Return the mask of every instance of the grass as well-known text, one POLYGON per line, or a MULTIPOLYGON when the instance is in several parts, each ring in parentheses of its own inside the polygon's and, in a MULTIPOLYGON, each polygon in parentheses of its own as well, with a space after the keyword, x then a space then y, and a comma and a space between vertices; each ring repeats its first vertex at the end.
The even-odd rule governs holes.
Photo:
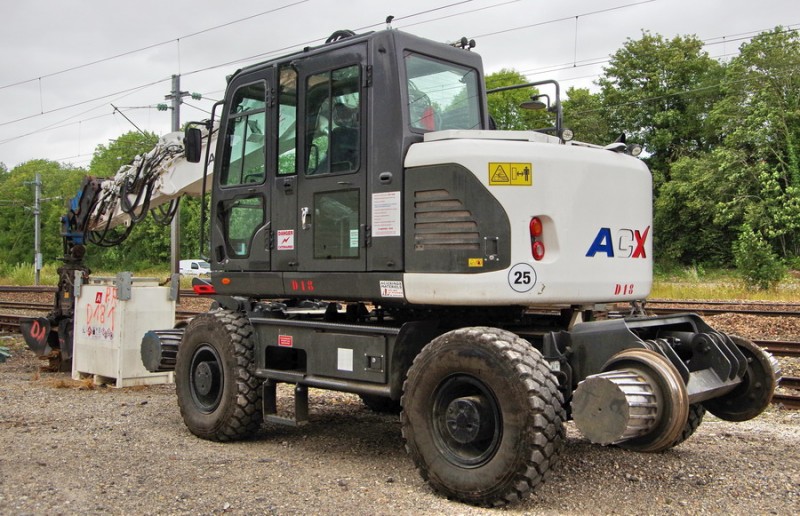
MULTIPOLYGON (((732 299, 754 301, 771 301, 800 302, 800 275, 789 275, 774 289, 765 291, 749 289, 733 270, 711 269, 707 270, 702 267, 685 267, 666 270, 657 269, 650 298, 703 300, 701 299, 732 299)), ((32 285, 34 281, 34 270, 32 264, 18 264, 10 266, 0 266, 0 285, 32 285)), ((56 286, 58 279, 57 270, 58 266, 54 264, 46 264, 40 273, 40 284, 56 286)), ((170 274, 163 267, 133 272, 135 277, 154 277, 164 282, 170 274)), ((184 275, 181 279, 181 288, 190 290, 192 278, 184 275)), ((117 271, 93 271, 93 276, 116 276, 117 271)))
POLYGON ((800 278, 790 274, 772 290, 760 290, 748 288, 735 271, 718 269, 705 271, 702 267, 688 267, 683 269, 676 269, 665 272, 657 272, 654 277, 654 284, 649 297, 661 299, 678 299, 707 300, 719 299, 726 300, 764 301, 787 302, 800 302, 800 278))
MULTIPOLYGON (((28 263, 22 263, 9 266, 4 266, 0 265, 0 285, 8 285, 25 286, 34 284, 35 271, 33 265, 28 263)), ((57 270, 60 265, 54 264, 45 264, 40 273, 40 285, 56 286, 58 282, 58 274, 57 270)), ((133 272, 135 277, 152 277, 157 279, 162 282, 169 278, 169 271, 162 268, 154 268, 143 270, 133 272)), ((115 277, 119 271, 92 270, 92 277, 115 277)), ((191 289, 191 285, 192 277, 186 276, 181 276, 181 288, 186 289, 191 289)))

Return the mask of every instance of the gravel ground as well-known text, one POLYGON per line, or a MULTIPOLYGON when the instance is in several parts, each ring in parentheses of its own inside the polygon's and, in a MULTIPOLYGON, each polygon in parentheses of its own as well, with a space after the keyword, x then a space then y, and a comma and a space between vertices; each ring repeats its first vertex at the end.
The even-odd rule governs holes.
MULTIPOLYGON (((0 514, 58 514, 81 513, 158 514, 180 513, 287 514, 488 514, 497 512, 451 502, 433 493, 417 474, 403 450, 398 417, 370 413, 355 396, 311 390, 311 421, 307 427, 291 428, 268 425, 252 440, 225 445, 196 439, 185 428, 178 412, 173 385, 120 389, 93 387, 58 373, 39 373, 37 360, 14 338, 1 341, 15 352, 10 361, 0 365, 0 501, 0 514)), ((751 422, 732 424, 708 416, 692 439, 663 454, 642 454, 588 444, 568 423, 569 440, 561 463, 548 483, 530 500, 502 511, 521 514, 704 514, 796 514, 800 509, 800 413, 772 408, 751 422)))
MULTIPOLYGON (((491 511, 450 501, 434 493, 419 477, 404 450, 398 416, 371 413, 353 395, 311 390, 311 421, 306 427, 294 428, 267 425, 250 441, 225 444, 203 441, 190 434, 180 418, 173 385, 115 389, 70 380, 66 373, 39 373, 37 360, 16 336, 0 336, 0 346, 11 347, 13 355, 0 369, 0 514, 179 514, 183 513, 280 514, 495 514, 499 512, 529 514, 797 514, 800 510, 800 412, 772 408, 751 422, 731 424, 708 415, 694 436, 678 447, 661 454, 643 454, 587 443, 569 422, 568 442, 560 464, 540 491, 520 505, 491 511)), ((735 321, 712 321, 723 330, 735 321)), ((282 395, 279 402, 287 406, 290 397, 282 395)), ((749 334, 752 339, 775 337, 749 334)))

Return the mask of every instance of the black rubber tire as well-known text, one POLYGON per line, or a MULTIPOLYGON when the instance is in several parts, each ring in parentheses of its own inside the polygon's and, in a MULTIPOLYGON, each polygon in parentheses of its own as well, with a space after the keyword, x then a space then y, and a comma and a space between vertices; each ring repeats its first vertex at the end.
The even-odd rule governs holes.
POLYGON ((507 331, 488 327, 473 327, 451 331, 431 341, 415 359, 404 384, 401 421, 406 447, 420 474, 436 491, 459 501, 482 506, 502 506, 526 498, 546 479, 557 462, 565 442, 563 399, 556 381, 542 355, 525 340, 507 331), (480 408, 472 412, 459 410, 470 404, 480 408), (477 419, 470 420, 469 414, 477 414, 477 419))
POLYGON ((670 447, 674 447, 679 445, 691 437, 700 425, 706 412, 705 407, 700 403, 689 404, 689 413, 686 424, 679 437, 672 443, 670 447))
POLYGON ((364 405, 372 411, 377 413, 398 414, 401 412, 401 405, 399 400, 394 400, 390 398, 381 396, 361 394, 363 395, 359 395, 364 405))
POLYGON ((255 376, 253 327, 243 314, 227 310, 220 310, 195 317, 187 326, 177 355, 175 377, 178 402, 185 424, 192 433, 201 438, 214 441, 227 441, 244 439, 252 435, 259 429, 262 422, 261 387, 262 381, 255 376))

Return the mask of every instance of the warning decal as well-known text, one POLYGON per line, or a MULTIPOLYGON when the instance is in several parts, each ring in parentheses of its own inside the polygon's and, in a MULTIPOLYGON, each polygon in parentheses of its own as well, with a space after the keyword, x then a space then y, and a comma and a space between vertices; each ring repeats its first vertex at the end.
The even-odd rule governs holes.
POLYGON ((488 169, 489 184, 493 186, 532 186, 533 171, 532 163, 517 163, 489 162, 488 169))
POLYGON ((277 250, 292 250, 295 248, 294 241, 294 230, 277 230, 277 250))
POLYGON ((404 292, 403 285, 402 281, 383 281, 382 279, 379 283, 381 297, 388 298, 404 298, 404 292))

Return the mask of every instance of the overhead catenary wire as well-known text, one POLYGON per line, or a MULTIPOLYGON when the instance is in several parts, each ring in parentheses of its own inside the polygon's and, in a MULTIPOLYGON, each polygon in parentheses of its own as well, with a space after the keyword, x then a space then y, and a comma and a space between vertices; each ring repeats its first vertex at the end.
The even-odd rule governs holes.
POLYGON ((276 12, 300 4, 308 2, 310 0, 299 0, 292 3, 255 14, 193 32, 179 37, 129 50, 110 56, 99 59, 53 72, 48 73, 29 79, 21 80, 0 86, 0 90, 36 81, 40 82, 44 78, 48 78, 74 71, 98 64, 110 61, 155 48, 173 43, 182 39, 187 39, 238 23, 276 12))
MULTIPOLYGON (((306 2, 307 0, 302 0, 294 3, 221 24, 166 41, 149 45, 112 56, 59 71, 43 75, 38 78, 41 87, 41 78, 50 77, 123 57, 139 52, 202 34, 271 13, 306 2)), ((202 68, 188 72, 182 75, 191 75, 223 67, 255 60, 271 55, 307 45, 324 41, 324 36, 255 55, 202 68)), ((122 93, 164 82, 171 79, 164 78, 158 81, 72 104, 45 111, 42 106, 41 113, 26 116, 0 123, 0 127, 99 100, 122 93)), ((473 13, 514 3, 521 0, 511 0, 490 5, 407 25, 407 27, 473 13)), ((393 22, 399 22, 475 1, 473 0, 463 0, 461 1, 444 5, 402 16, 395 17, 393 22)), ((487 37, 509 31, 518 30, 557 22, 572 18, 570 16, 546 21, 531 25, 509 29, 475 37, 487 37)), ((638 2, 580 14, 575 16, 587 16, 652 2, 657 0, 645 0, 638 2)), ((0 90, 8 87, 33 81, 38 79, 29 79, 4 86, 0 86, 0 90)), ((355 29, 362 30, 381 25, 373 24, 355 29)))
MULTIPOLYGON (((303 0, 297 2, 212 27, 191 33, 176 39, 151 45, 112 56, 41 76, 41 77, 18 82, 0 87, 1 89, 37 80, 41 81, 42 77, 49 77, 122 57, 170 43, 177 40, 191 37, 248 20, 308 1, 303 0)), ((134 91, 167 81, 172 78, 167 78, 132 88, 82 101, 77 103, 52 109, 38 113, 0 123, 0 127, 27 120, 48 114, 111 97, 120 94, 134 91)), ((458 5, 472 2, 474 0, 464 0, 440 6, 396 18, 399 20, 412 18, 458 5)), ((190 72, 183 75, 190 75, 219 68, 246 61, 255 58, 247 58, 220 64, 190 72)), ((307 42, 297 44, 254 57, 267 55, 280 52, 289 48, 295 48, 312 43, 324 41, 324 37, 307 42)), ((27 136, 34 135, 36 131, 16 136, 0 141, 0 145, 27 136)))
MULTIPOLYGON (((580 17, 650 3, 656 0, 645 0, 638 2, 631 3, 613 7, 555 19, 520 27, 511 27, 507 29, 479 35, 474 37, 486 38, 509 32, 560 21, 567 19, 576 19, 580 17)), ((256 59, 322 41, 323 37, 303 42, 262 53, 256 55, 190 71, 183 75, 190 75, 256 59)), ((166 78, 161 80, 142 85, 135 88, 128 89, 66 106, 50 109, 41 113, 6 122, 0 123, 1 126, 47 114, 96 101, 119 94, 156 85, 169 80, 166 78)), ((457 13, 448 13, 429 19, 405 24, 404 27, 409 27, 478 12, 515 3, 522 0, 508 0, 490 5, 471 8, 457 13)), ((239 23, 277 10, 284 9, 303 3, 308 0, 292 3, 267 11, 221 24, 188 34, 159 44, 166 44, 174 41, 176 42, 207 32, 239 23)), ((402 16, 396 16, 393 23, 409 22, 415 18, 471 3, 474 0, 458 1, 402 16)), ((102 61, 116 59, 137 51, 142 51, 160 45, 156 44, 106 58, 102 61)), ((38 133, 34 131, 20 136, 13 137, 0 141, 0 145, 21 137, 38 133)), ((383 22, 357 28, 359 30, 381 26, 383 22)), ((712 44, 729 43, 737 40, 733 39, 724 39, 725 35, 720 37, 724 40, 712 44)), ((37 79, 53 75, 57 73, 64 73, 69 70, 61 71, 43 75, 37 79)), ((101 61, 96 61, 91 63, 85 63, 79 67, 86 67, 101 61)), ((581 62, 573 60, 573 67, 581 62)), ((198 109, 203 110, 196 106, 189 106, 198 109)), ((10 86, 10 85, 0 87, 0 89, 10 86)))

